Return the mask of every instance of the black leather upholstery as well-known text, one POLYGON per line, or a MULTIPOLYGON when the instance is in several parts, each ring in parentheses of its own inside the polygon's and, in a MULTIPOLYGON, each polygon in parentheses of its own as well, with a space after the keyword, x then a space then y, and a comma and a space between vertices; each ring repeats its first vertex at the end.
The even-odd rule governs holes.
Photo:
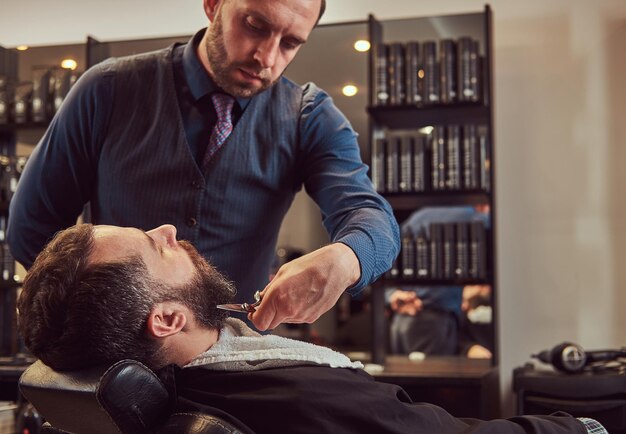
POLYGON ((234 426, 216 416, 196 412, 184 413, 172 413, 170 397, 166 388, 156 375, 141 363, 131 360, 123 360, 109 367, 71 372, 56 372, 38 360, 25 371, 20 379, 20 389, 25 398, 31 402, 53 428, 49 432, 66 432, 78 434, 119 433, 139 434, 148 432, 175 433, 233 434, 239 432, 234 426))
POLYGON ((242 432, 223 420, 215 416, 192 412, 193 413, 174 413, 155 433, 160 434, 199 433, 206 434, 242 434, 242 432))

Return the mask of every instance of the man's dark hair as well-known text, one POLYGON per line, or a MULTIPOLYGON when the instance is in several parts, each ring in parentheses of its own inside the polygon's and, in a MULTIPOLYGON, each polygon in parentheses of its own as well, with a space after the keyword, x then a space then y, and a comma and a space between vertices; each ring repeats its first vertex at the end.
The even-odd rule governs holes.
MULTIPOLYGON (((165 364, 160 344, 146 332, 147 319, 151 310, 156 303, 176 298, 168 288, 151 279, 144 263, 139 256, 128 258, 115 262, 89 263, 89 258, 94 246, 93 225, 85 224, 72 227, 57 234, 40 254, 27 274, 18 301, 18 326, 27 348, 47 365, 56 370, 73 370, 99 365, 111 364, 122 359, 135 359, 156 370, 165 364)), ((211 319, 210 327, 220 328, 226 315, 211 319)), ((196 302, 192 300, 180 300, 185 304, 196 302)))

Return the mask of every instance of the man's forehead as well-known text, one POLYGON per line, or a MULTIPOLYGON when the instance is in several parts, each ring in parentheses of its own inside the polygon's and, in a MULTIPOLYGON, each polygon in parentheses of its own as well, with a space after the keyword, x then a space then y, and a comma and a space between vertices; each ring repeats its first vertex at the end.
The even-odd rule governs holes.
POLYGON ((312 30, 317 20, 321 6, 321 0, 229 0, 236 9, 242 12, 261 18, 269 24, 274 25, 284 24, 280 19, 298 23, 297 28, 301 27, 304 19, 306 22, 307 19, 311 21, 310 26, 306 26, 305 35, 298 35, 305 39, 312 30))
POLYGON ((94 226, 94 246, 89 258, 89 262, 104 262, 116 260, 133 255, 140 254, 141 239, 134 234, 142 231, 131 228, 124 228, 115 226, 103 225, 94 226))

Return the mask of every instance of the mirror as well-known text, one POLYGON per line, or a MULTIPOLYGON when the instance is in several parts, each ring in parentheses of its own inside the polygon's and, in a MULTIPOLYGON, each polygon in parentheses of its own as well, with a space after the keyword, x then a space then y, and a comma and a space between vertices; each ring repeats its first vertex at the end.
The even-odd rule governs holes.
MULTIPOLYGON (((355 51, 354 45, 357 40, 369 40, 367 22, 357 22, 322 25, 315 29, 284 75, 300 85, 312 80, 330 95, 339 109, 345 114, 358 134, 363 161, 369 162, 369 127, 366 109, 368 102, 368 53, 355 51), (353 96, 345 96, 341 90, 347 85, 355 86, 357 91, 353 96)), ((424 320, 417 325, 408 326, 409 321, 399 320, 388 309, 391 349, 403 353, 418 351, 439 353, 431 348, 414 348, 402 341, 410 341, 411 335, 422 335, 429 331, 442 332, 441 326, 432 326, 439 311, 429 300, 448 294, 454 301, 457 314, 446 322, 447 332, 438 336, 463 336, 467 333, 489 340, 493 338, 494 327, 491 318, 491 292, 488 286, 471 286, 440 290, 435 296, 424 288, 388 287, 388 289, 415 289, 420 298, 424 320)), ((370 294, 367 289, 358 297, 342 296, 335 308, 310 327, 303 328, 311 340, 343 350, 369 351, 371 347, 371 313, 370 294)), ((298 251, 309 252, 327 243, 328 237, 322 225, 319 210, 304 192, 300 191, 286 217, 278 238, 278 246, 286 252, 298 251)), ((19 72, 21 80, 30 80, 33 67, 37 65, 56 65, 60 58, 71 56, 78 60, 80 70, 85 68, 84 43, 66 46, 35 47, 19 55, 19 72)), ((109 56, 120 56, 162 48, 175 42, 186 42, 190 36, 182 36, 141 40, 105 42, 109 56)), ((18 155, 28 155, 44 130, 25 130, 19 132, 18 155)), ((423 39, 421 35, 415 35, 415 23, 400 21, 388 38, 403 40, 414 38, 423 39)), ((421 30, 443 29, 439 22, 433 21, 421 30)), ((466 354, 455 345, 456 350, 447 350, 445 354, 466 354)), ((435 337, 439 343, 455 340, 448 337, 435 337)), ((409 215, 397 214, 400 223, 408 219, 409 215)), ((409 303, 404 308, 409 313, 409 303)))

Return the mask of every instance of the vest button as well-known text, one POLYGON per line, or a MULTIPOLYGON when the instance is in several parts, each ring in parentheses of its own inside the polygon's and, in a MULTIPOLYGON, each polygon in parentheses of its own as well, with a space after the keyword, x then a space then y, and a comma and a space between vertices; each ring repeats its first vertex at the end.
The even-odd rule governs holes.
POLYGON ((204 186, 202 181, 198 179, 193 179, 191 183, 191 186, 196 189, 203 189, 204 186))
POLYGON ((186 223, 188 227, 193 227, 197 225, 197 220, 195 218, 191 217, 187 220, 187 222, 186 223))

